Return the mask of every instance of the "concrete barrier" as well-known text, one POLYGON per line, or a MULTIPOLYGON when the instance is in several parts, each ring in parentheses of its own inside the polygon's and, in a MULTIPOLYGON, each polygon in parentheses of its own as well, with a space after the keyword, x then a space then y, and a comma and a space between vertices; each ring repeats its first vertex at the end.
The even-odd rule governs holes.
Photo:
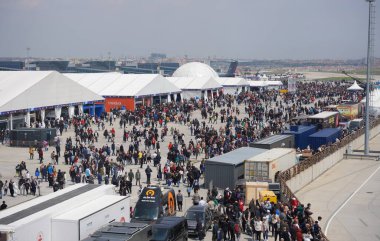
MULTIPOLYGON (((310 183, 329 169, 336 164, 342 160, 350 144, 353 151, 354 150, 360 148, 364 143, 364 134, 363 134, 352 141, 348 144, 345 145, 323 159, 319 161, 307 168, 302 170, 296 175, 293 174, 291 178, 286 181, 286 183, 292 192, 295 193, 310 183)), ((371 139, 380 133, 380 125, 377 125, 371 129, 371 139)))

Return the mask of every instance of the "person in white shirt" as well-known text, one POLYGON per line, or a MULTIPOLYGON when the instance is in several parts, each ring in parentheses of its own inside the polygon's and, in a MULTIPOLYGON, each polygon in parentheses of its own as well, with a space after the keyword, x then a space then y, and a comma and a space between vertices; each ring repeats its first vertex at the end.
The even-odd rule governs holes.
POLYGON ((200 201, 199 202, 200 207, 201 206, 205 206, 207 204, 205 200, 204 200, 202 196, 200 201))

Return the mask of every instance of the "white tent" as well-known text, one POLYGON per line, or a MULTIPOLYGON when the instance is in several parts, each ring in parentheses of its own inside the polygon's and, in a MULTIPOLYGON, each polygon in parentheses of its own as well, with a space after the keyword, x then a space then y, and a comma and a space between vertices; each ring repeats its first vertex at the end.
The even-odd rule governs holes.
POLYGON ((219 84, 214 77, 167 77, 167 78, 171 83, 175 84, 178 88, 182 90, 182 93, 183 99, 197 98, 201 98, 203 97, 207 99, 207 92, 216 92, 221 89, 222 89, 222 85, 219 84))
POLYGON ((135 97, 160 95, 176 93, 180 93, 181 91, 177 86, 173 84, 164 77, 158 74, 131 74, 109 73, 95 73, 93 74, 81 73, 79 74, 64 74, 67 76, 87 88, 102 96, 125 97, 135 97))
POLYGON ((32 110, 40 108, 61 106, 65 105, 78 104, 105 100, 102 97, 78 84, 74 81, 55 71, 0 71, 0 113, 9 112, 32 110))
POLYGON ((225 94, 229 94, 233 95, 234 94, 239 93, 243 90, 245 90, 248 86, 249 88, 249 83, 244 78, 238 77, 219 77, 221 78, 216 78, 216 81, 223 86, 223 91, 225 94))
POLYGON ((357 84, 356 79, 353 84, 353 85, 346 89, 349 90, 354 91, 363 90, 363 88, 362 88, 357 84))
POLYGON ((248 81, 250 87, 257 87, 255 88, 260 87, 266 87, 268 86, 268 82, 267 84, 268 81, 248 81))

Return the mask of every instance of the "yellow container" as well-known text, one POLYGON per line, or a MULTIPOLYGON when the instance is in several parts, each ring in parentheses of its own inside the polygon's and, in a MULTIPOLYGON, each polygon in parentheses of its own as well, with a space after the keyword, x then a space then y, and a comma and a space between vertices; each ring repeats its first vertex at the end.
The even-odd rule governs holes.
POLYGON ((275 203, 276 205, 277 201, 277 197, 274 193, 273 191, 265 191, 263 190, 259 192, 259 198, 260 202, 263 202, 269 199, 269 201, 275 203))

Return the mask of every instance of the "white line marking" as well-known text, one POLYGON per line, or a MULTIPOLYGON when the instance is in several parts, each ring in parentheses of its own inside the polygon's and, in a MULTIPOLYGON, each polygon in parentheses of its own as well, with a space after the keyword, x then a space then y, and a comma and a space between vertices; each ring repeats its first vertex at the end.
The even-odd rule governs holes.
POLYGON ((327 236, 328 230, 329 227, 331 222, 334 218, 340 211, 354 196, 375 174, 380 168, 380 166, 362 183, 349 197, 334 213, 330 218, 327 223, 324 234, 327 236))

